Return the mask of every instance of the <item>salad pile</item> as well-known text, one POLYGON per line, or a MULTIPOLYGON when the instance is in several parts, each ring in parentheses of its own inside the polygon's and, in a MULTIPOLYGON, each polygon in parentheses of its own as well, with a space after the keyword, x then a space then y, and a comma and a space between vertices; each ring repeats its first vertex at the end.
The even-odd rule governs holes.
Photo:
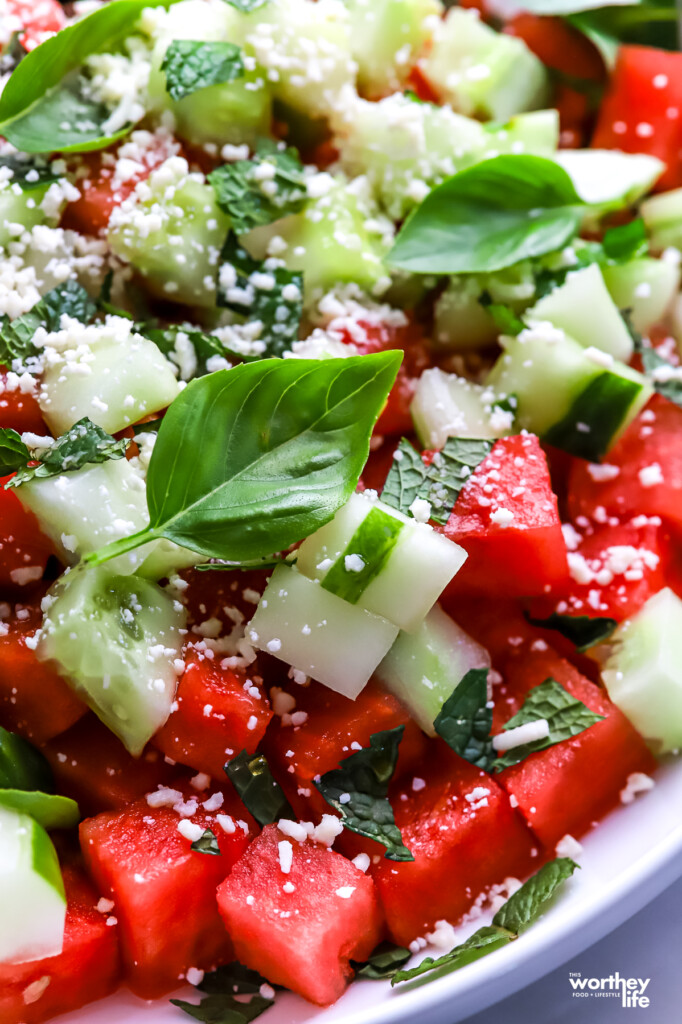
POLYGON ((121 983, 143 998, 163 997, 189 982, 199 993, 172 1002, 205 1024, 243 1024, 269 1008, 282 986, 321 1006, 335 1002, 353 977, 401 982, 462 966, 515 940, 547 907, 580 861, 580 838, 606 814, 653 787, 657 762, 682 747, 682 67, 674 2, 382 0, 0 0, 0 1024, 37 1023, 112 993, 121 983), (481 925, 461 944, 453 929, 463 921, 481 925))

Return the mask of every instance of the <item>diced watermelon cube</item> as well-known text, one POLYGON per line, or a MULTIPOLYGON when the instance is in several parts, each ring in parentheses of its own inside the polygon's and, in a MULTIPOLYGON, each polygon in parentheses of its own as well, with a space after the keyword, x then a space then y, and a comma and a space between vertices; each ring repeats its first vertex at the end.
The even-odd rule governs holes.
POLYGON ((485 890, 509 877, 525 878, 538 862, 538 847, 523 820, 510 805, 508 796, 492 777, 459 757, 440 740, 435 740, 418 776, 391 788, 390 799, 404 843, 414 856, 414 862, 394 862, 383 858, 369 868, 377 885, 386 916, 390 937, 398 944, 405 945, 433 930, 437 921, 443 919, 455 924, 485 890))
POLYGON ((30 590, 43 576, 49 556, 54 553, 53 544, 41 532, 37 518, 23 506, 13 490, 5 490, 4 485, 11 477, 0 477, 0 586, 10 589, 18 593, 26 589, 30 590))
POLYGON ((224 764, 245 748, 250 754, 255 751, 272 717, 269 703, 259 687, 261 681, 255 662, 249 670, 222 668, 220 656, 211 659, 190 647, 186 655, 186 668, 179 682, 173 711, 153 740, 154 745, 174 760, 217 777, 222 777, 224 764))
POLYGON ((383 919, 373 881, 341 855, 311 841, 300 844, 271 825, 266 827, 218 889, 218 904, 239 961, 260 972, 270 981, 295 991, 311 1002, 324 1006, 333 1003, 343 992, 352 976, 349 960, 365 960, 382 937, 383 919), (287 854, 292 855, 288 873, 282 869, 288 866, 287 854), (280 853, 281 842, 286 844, 280 853))
POLYGON ((516 648, 502 667, 504 682, 496 688, 493 731, 497 732, 522 705, 528 690, 552 677, 594 712, 606 717, 572 738, 532 754, 518 764, 501 772, 496 778, 515 801, 535 834, 550 851, 566 833, 578 838, 619 802, 619 793, 626 787, 628 775, 635 772, 650 773, 656 768, 656 762, 639 735, 602 689, 589 681, 545 643, 529 645, 524 643, 516 648))
POLYGON ((0 1021, 4 1024, 37 1024, 58 1014, 69 1012, 113 992, 119 981, 120 969, 115 915, 97 911, 99 896, 82 872, 71 866, 64 866, 63 871, 67 900, 67 908, 63 950, 58 956, 22 964, 0 964, 0 1021))
POLYGON ((170 806, 151 806, 161 800, 173 801, 172 791, 160 790, 118 812, 104 813, 83 822, 80 827, 81 848, 88 868, 101 891, 114 900, 126 981, 133 992, 145 998, 155 998, 178 986, 189 967, 208 969, 231 958, 232 950, 216 907, 215 890, 257 833, 257 827, 232 790, 225 788, 222 805, 209 812, 202 805, 214 795, 214 789, 198 792, 187 787, 174 799, 184 799, 183 814, 191 810, 190 801, 195 801, 198 808, 185 819, 170 806), (183 820, 211 829, 220 844, 221 856, 191 851, 191 840, 177 829, 183 820))
POLYGON ((449 594, 477 592, 496 596, 527 596, 544 593, 547 587, 558 583, 567 577, 566 548, 561 528, 556 496, 553 492, 546 458, 535 435, 524 434, 498 439, 490 453, 475 470, 462 489, 444 531, 447 537, 464 547, 468 554, 467 560, 447 588, 449 594))
POLYGON ((68 730, 43 745, 42 751, 50 763, 58 791, 77 800, 83 815, 96 814, 104 810, 117 810, 138 799, 161 785, 171 786, 181 773, 186 777, 187 773, 166 763, 163 756, 158 750, 148 747, 139 758, 132 757, 117 737, 98 720, 94 714, 89 713, 68 730))

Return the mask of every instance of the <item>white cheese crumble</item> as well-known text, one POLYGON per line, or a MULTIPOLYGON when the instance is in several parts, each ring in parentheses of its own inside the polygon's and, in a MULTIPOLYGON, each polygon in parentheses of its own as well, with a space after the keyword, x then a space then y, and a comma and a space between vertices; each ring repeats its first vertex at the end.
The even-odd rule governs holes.
POLYGON ((524 744, 547 738, 550 733, 548 721, 544 719, 539 719, 503 732, 493 737, 493 748, 499 752, 506 751, 524 744))

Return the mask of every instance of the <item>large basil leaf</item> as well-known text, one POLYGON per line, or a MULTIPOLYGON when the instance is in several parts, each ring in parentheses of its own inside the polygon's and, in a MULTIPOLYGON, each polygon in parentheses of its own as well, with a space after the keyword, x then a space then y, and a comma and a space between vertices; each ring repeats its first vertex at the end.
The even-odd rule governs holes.
POLYGON ((220 371, 191 382, 172 404, 161 424, 148 472, 146 487, 151 526, 134 536, 118 541, 86 558, 96 565, 157 537, 166 537, 209 557, 238 562, 253 560, 285 549, 328 522, 353 493, 368 454, 371 432, 395 378, 402 353, 389 352, 331 360, 264 360, 220 371))
POLYGON ((110 114, 101 105, 85 98, 80 90, 78 72, 88 57, 99 52, 115 51, 132 31, 144 7, 167 6, 168 0, 113 0, 74 24, 63 29, 30 52, 14 70, 0 97, 0 133, 19 149, 29 153, 80 152, 104 148, 127 133, 129 126, 107 136, 102 134, 102 125, 110 114))
POLYGON ((532 155, 500 155, 459 172, 434 189, 406 220, 388 257, 393 266, 419 274, 441 274, 491 272, 562 248, 574 237, 579 228, 583 203, 567 173, 552 160, 532 155))

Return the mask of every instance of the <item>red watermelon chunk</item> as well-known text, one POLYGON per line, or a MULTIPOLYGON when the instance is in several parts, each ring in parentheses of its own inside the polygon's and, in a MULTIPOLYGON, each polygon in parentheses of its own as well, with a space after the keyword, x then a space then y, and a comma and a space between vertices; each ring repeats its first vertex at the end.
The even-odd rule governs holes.
POLYGON ((0 477, 0 586, 19 592, 24 588, 29 589, 42 579, 49 556, 53 553, 53 544, 41 533, 37 518, 23 507, 13 490, 5 490, 4 485, 11 477, 0 477))
POLYGON ((222 777, 224 764, 244 749, 251 753, 256 750, 272 717, 269 703, 259 688, 261 681, 255 662, 248 670, 222 667, 219 654, 212 658, 190 648, 186 656, 186 668, 179 682, 174 708, 166 723, 155 736, 153 742, 161 751, 178 762, 217 777, 222 777))
POLYGON ((263 974, 269 981, 285 986, 317 1005, 328 1006, 341 996, 352 976, 349 960, 365 960, 382 937, 383 919, 373 881, 338 853, 310 841, 300 844, 281 833, 275 825, 269 825, 250 847, 218 890, 218 904, 239 961, 263 974), (291 855, 290 870, 286 872, 287 854, 291 855))
POLYGON ((502 726, 522 707, 527 691, 551 677, 593 711, 606 717, 575 737, 530 755, 520 763, 501 772, 496 778, 509 794, 538 838, 551 850, 562 837, 569 834, 577 838, 619 803, 620 792, 626 787, 628 775, 636 772, 651 773, 657 765, 643 740, 620 711, 608 698, 604 690, 589 681, 544 642, 535 641, 532 645, 519 644, 503 667, 504 683, 495 688, 494 732, 501 732, 502 726))
POLYGON ((530 433, 499 439, 490 453, 475 470, 462 489, 444 531, 447 537, 464 547, 468 554, 467 560, 448 587, 447 594, 478 592, 496 596, 528 596, 543 593, 546 588, 567 578, 566 552, 555 494, 552 489, 547 461, 536 437, 530 433))
POLYGON ((482 893, 509 877, 523 878, 537 866, 539 852, 531 834, 520 816, 511 807, 507 795, 492 777, 459 757, 440 740, 436 740, 417 778, 391 788, 390 798, 404 843, 414 856, 414 862, 398 863, 382 858, 370 867, 385 911, 390 936, 396 943, 405 945, 433 930, 436 922, 442 919, 455 923, 467 912, 482 893))
POLYGON ((81 871, 67 865, 63 870, 67 901, 67 909, 63 951, 57 956, 22 964, 0 964, 0 1021, 4 1024, 37 1024, 58 1014, 66 1013, 113 992, 118 983, 120 971, 116 920, 113 915, 96 909, 100 897, 81 871))
POLYGON ((222 850, 220 856, 191 851, 191 839, 177 831, 182 818, 171 806, 152 806, 160 800, 173 801, 173 790, 160 790, 118 812, 104 813, 83 822, 80 827, 81 847, 89 870, 101 890, 114 900, 119 929, 125 979, 132 991, 144 998, 158 997, 178 986, 189 967, 208 969, 231 958, 232 950, 217 910, 214 891, 252 840, 258 828, 234 793, 226 788, 222 804, 209 812, 202 802, 219 803, 211 789, 200 792, 187 787, 176 798, 197 802, 197 810, 184 820, 213 831, 222 850))

